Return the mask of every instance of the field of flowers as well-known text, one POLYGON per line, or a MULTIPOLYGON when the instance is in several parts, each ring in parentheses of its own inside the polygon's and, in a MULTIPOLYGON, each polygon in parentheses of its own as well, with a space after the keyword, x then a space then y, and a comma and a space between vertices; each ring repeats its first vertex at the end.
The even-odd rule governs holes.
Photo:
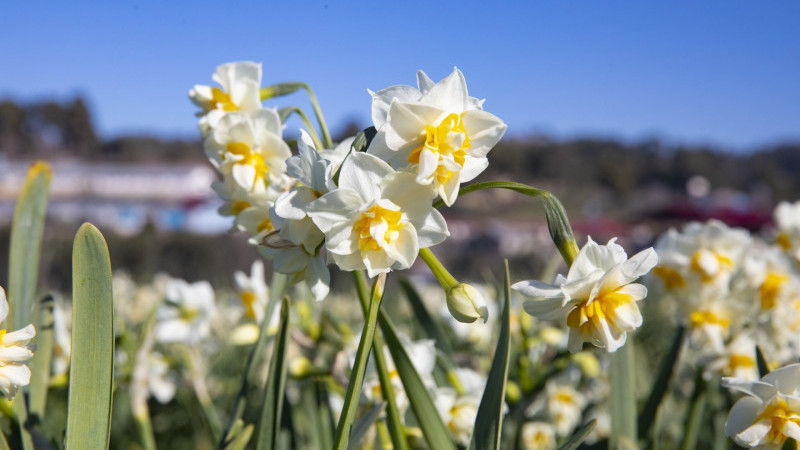
POLYGON ((660 235, 650 248, 627 251, 613 239, 605 243, 575 236, 557 194, 506 180, 470 184, 491 162, 490 152, 507 128, 501 119, 483 109, 484 100, 469 95, 464 75, 457 69, 438 83, 419 70, 416 87, 398 84, 372 93, 372 126, 341 142, 333 142, 311 87, 297 81, 263 86, 260 63, 239 62, 220 65, 213 74, 214 86, 196 85, 188 94, 196 106, 206 155, 220 177, 212 186, 224 202, 218 213, 233 218, 232 232, 245 233, 261 255, 248 272, 231 271, 234 290, 215 289, 208 281, 190 282, 161 273, 145 284, 112 267, 101 231, 87 223, 74 236, 72 292, 54 292, 36 283, 49 191, 50 167, 43 161, 32 166, 16 208, 12 230, 8 292, 0 290, 0 373, 1 448, 120 448, 479 449, 790 448, 800 441, 800 205, 782 202, 774 212, 775 226, 755 234, 714 221, 689 223, 660 235), (545 271, 512 280, 509 267, 489 267, 484 280, 457 280, 431 250, 451 235, 440 210, 481 189, 506 189, 542 204, 553 245, 539 252, 552 260, 545 271), (307 93, 314 110, 311 115, 297 107, 271 107, 271 100, 300 91, 307 93), (287 119, 296 115, 305 125, 296 141, 284 139, 287 119), (331 290, 331 271, 346 272, 352 281, 345 292, 331 290), (432 276, 409 275, 418 256, 432 276))

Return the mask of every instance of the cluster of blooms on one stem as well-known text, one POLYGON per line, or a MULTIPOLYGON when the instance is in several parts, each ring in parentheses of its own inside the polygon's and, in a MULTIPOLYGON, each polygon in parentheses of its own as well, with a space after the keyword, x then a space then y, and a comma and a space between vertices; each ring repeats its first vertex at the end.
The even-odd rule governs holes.
POLYGON ((437 84, 418 71, 418 88, 398 85, 372 93, 372 115, 377 134, 364 153, 352 151, 353 137, 330 149, 317 149, 311 136, 303 130, 297 143, 298 153, 293 156, 282 136, 284 126, 277 111, 261 105, 261 64, 242 62, 218 66, 213 78, 221 87, 195 86, 188 95, 202 109, 200 123, 207 155, 222 177, 213 187, 225 201, 219 212, 235 217, 234 228, 248 232, 267 258, 273 259, 275 270, 294 276, 294 281, 305 280, 318 301, 329 293, 328 262, 344 270, 366 270, 370 277, 387 271, 410 268, 419 250, 440 243, 449 235, 444 218, 431 204, 438 195, 448 206, 454 203, 461 183, 470 181, 488 166, 487 154, 507 129, 500 119, 482 110, 482 101, 468 95, 463 74, 457 69, 437 84))
POLYGON ((774 243, 750 234, 747 230, 729 227, 715 220, 687 225, 682 231, 670 230, 657 241, 656 246, 660 259, 650 283, 651 288, 662 293, 666 301, 660 302, 690 331, 688 359, 708 372, 753 380, 757 378, 755 346, 759 346, 772 368, 795 361, 800 351, 800 341, 797 337, 800 330, 800 263, 796 258, 795 236, 800 235, 800 203, 782 203, 775 209, 775 224, 774 243))

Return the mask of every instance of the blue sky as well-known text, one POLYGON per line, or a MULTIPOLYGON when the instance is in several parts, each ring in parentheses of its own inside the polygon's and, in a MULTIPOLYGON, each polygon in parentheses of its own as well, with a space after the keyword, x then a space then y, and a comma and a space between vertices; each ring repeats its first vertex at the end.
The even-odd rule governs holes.
MULTIPOLYGON (((486 99, 485 109, 507 121, 512 137, 540 131, 562 138, 591 135, 637 140, 656 136, 673 143, 710 143, 740 151, 800 136, 800 1, 673 1, 669 2, 595 1, 443 2, 221 2, 107 2, 78 0, 67 2, 7 2, 0 17, 0 38, 4 43, 0 65, 0 97, 28 101, 51 97, 68 99, 79 93, 89 99, 96 125, 105 137, 138 132, 180 137, 196 136, 194 109, 185 94, 193 84, 211 84, 211 72, 220 63, 244 59, 264 62, 264 83, 303 79, 315 89, 332 129, 352 117, 368 125, 370 101, 366 88, 377 90, 393 84, 415 84, 415 71, 422 68, 436 81, 458 66, 465 74, 471 95, 486 99)), ((296 93, 284 101, 308 108, 307 99, 296 93)))

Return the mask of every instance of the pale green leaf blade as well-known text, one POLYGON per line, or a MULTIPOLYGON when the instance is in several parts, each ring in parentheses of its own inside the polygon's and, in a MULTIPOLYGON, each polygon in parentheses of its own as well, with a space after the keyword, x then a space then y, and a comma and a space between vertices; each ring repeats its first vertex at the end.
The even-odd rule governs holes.
POLYGON ((33 342, 36 347, 31 363, 31 376, 29 392, 29 407, 31 419, 35 422, 41 423, 44 419, 48 388, 51 370, 51 363, 54 339, 54 320, 53 316, 54 304, 53 297, 49 295, 39 302, 37 317, 35 322, 36 336, 33 342))
POLYGON ((261 449, 272 449, 277 448, 283 402, 284 391, 287 374, 286 355, 288 343, 288 332, 290 304, 288 298, 284 298, 281 305, 279 327, 274 346, 270 364, 261 415, 256 448, 261 449))
POLYGON ((361 448, 361 442, 369 429, 376 421, 384 409, 384 403, 375 405, 356 421, 353 426, 348 445, 348 450, 356 450, 361 448))
POLYGON ((412 410, 430 448, 445 450, 455 448, 448 431, 442 421, 427 389, 404 348, 391 321, 382 310, 379 315, 379 323, 399 376, 406 392, 412 410))
POLYGON ((505 265, 504 304, 501 327, 494 356, 483 395, 477 413, 470 449, 499 449, 503 418, 510 351, 510 287, 508 261, 505 265))
POLYGON ((654 423, 658 408, 665 395, 683 344, 683 340, 685 333, 685 327, 679 327, 676 332, 673 342, 668 352, 665 356, 658 374, 638 421, 638 435, 643 437, 647 436, 653 423, 654 423))
POLYGON ((18 330, 30 324, 37 285, 40 251, 47 205, 49 185, 51 177, 51 167, 43 162, 36 162, 28 172, 25 184, 16 205, 13 219, 10 242, 8 291, 9 313, 7 323, 12 330, 18 330))
POLYGON ((69 384, 68 413, 65 443, 66 449, 94 449, 107 448, 109 443, 112 395, 114 347, 112 285, 111 270, 107 245, 100 231, 91 224, 85 223, 76 233, 73 250, 73 303, 70 380, 69 384))
POLYGON ((610 448, 616 448, 624 442, 630 442, 635 443, 637 438, 637 418, 634 388, 633 341, 632 336, 628 335, 628 342, 611 355, 609 380, 610 384, 610 392, 609 405, 611 420, 610 448))
POLYGON ((593 419, 583 425, 566 441, 559 447, 559 450, 575 450, 589 435, 596 425, 597 419, 593 419))

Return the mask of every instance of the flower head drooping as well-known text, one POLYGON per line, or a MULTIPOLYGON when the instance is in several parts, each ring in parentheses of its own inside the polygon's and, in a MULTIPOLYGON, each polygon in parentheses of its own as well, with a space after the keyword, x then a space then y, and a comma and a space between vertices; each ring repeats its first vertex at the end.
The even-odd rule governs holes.
POLYGON ((368 151, 385 160, 397 170, 412 166, 418 183, 434 186, 435 190, 448 206, 452 205, 457 197, 460 184, 472 180, 488 166, 487 154, 500 139, 506 130, 506 125, 497 117, 482 110, 482 102, 468 95, 464 75, 455 67, 453 72, 443 80, 434 84, 423 71, 418 72, 418 89, 403 85, 398 85, 373 93, 372 116, 375 128, 379 130, 368 151))
POLYGON ((238 111, 253 111, 261 108, 260 89, 262 70, 260 63, 248 62, 236 62, 219 65, 211 79, 220 84, 222 88, 202 85, 196 85, 189 92, 190 100, 203 109, 197 114, 202 116, 199 125, 202 135, 206 136, 227 113, 238 111))
POLYGON ((725 433, 741 446, 762 449, 780 449, 788 437, 800 442, 800 364, 792 364, 776 370, 766 375, 759 381, 749 381, 736 378, 722 378, 723 386, 749 394, 735 403, 730 412, 725 427, 725 433))
POLYGON ((327 251, 341 270, 355 270, 366 269, 370 277, 392 270, 409 268, 414 261, 420 248, 425 248, 442 242, 449 234, 443 217, 430 203, 435 194, 430 187, 415 183, 413 174, 393 171, 390 166, 373 155, 362 153, 353 153, 345 160, 340 171, 338 189, 331 191, 308 206, 308 215, 325 235, 327 251))
MULTIPOLYGON (((34 325, 29 325, 17 331, 8 332, 4 329, 0 329, 0 389, 9 399, 13 398, 18 387, 26 386, 30 383, 31 370, 22 363, 32 358, 33 353, 27 344, 35 335, 34 325)), ((5 320, 9 311, 9 307, 4 291, 0 286, 0 322, 5 320)))
POLYGON ((624 249, 611 239, 606 246, 597 244, 589 238, 588 243, 579 252, 566 277, 559 275, 554 285, 535 280, 525 281, 514 284, 512 288, 531 298, 523 305, 528 314, 547 319, 565 318, 570 329, 568 349, 574 353, 580 350, 583 342, 590 342, 613 353, 626 342, 626 333, 634 330, 642 324, 642 318, 636 302, 646 297, 647 293, 645 286, 633 282, 654 267, 657 262, 657 255, 652 248, 646 249, 628 259, 624 249))

